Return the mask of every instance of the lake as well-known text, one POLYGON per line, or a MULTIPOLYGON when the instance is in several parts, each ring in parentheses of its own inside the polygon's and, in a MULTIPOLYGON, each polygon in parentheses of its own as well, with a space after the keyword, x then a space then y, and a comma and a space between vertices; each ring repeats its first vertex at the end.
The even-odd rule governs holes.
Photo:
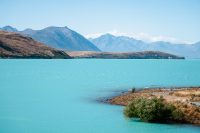
POLYGON ((200 127, 184 124, 186 125, 174 124, 154 124, 126 119, 123 115, 123 107, 96 102, 99 99, 114 95, 122 91, 130 89, 132 87, 155 87, 162 86, 166 87, 173 86, 200 86, 200 60, 134 60, 128 59, 120 60, 116 59, 112 60, 106 59, 83 59, 61 60, 30 60, 0 59, 0 133, 135 133, 200 133, 200 127))

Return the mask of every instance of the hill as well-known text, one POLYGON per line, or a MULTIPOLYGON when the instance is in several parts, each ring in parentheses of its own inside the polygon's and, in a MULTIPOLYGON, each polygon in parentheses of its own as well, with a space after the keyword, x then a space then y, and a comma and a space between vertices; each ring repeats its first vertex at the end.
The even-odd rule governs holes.
POLYGON ((70 56, 63 51, 48 47, 41 43, 36 41, 29 37, 23 36, 22 35, 17 33, 11 32, 1 31, 0 29, 0 58, 71 58, 70 56))

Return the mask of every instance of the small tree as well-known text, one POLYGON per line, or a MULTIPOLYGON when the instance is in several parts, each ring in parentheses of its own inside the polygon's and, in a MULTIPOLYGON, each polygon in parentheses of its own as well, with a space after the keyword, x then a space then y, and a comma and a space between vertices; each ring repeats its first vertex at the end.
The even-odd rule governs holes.
POLYGON ((126 116, 130 118, 138 117, 139 118, 143 121, 154 122, 163 122, 171 120, 182 121, 183 119, 183 114, 180 110, 176 109, 176 107, 171 104, 167 103, 164 102, 163 98, 157 98, 155 97, 150 99, 144 98, 137 98, 132 101, 124 110, 125 117, 126 116))

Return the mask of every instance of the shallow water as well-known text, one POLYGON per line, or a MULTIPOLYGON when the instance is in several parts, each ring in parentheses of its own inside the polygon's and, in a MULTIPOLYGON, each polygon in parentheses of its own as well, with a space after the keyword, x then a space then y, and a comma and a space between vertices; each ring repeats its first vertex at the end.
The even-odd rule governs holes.
POLYGON ((132 87, 173 86, 200 86, 200 60, 112 60, 90 59, 77 59, 73 60, 0 60, 0 133, 108 133, 128 133, 132 132, 139 133, 200 133, 200 127, 189 125, 183 125, 153 124, 136 121, 132 121, 125 118, 122 113, 123 108, 120 106, 109 105, 95 102, 100 98, 113 95, 123 90, 127 90, 132 87))

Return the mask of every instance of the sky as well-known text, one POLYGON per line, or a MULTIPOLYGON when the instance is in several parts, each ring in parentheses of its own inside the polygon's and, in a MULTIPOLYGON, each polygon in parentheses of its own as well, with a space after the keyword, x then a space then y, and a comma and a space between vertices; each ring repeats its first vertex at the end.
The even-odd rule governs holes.
POLYGON ((133 36, 137 38, 142 38, 147 40, 167 40, 191 43, 200 41, 200 0, 0 0, 0 28, 6 25, 10 25, 20 30, 23 30, 27 28, 40 29, 50 26, 67 26, 72 29, 87 37, 95 36, 106 33, 112 33, 116 35, 124 35, 133 36))

